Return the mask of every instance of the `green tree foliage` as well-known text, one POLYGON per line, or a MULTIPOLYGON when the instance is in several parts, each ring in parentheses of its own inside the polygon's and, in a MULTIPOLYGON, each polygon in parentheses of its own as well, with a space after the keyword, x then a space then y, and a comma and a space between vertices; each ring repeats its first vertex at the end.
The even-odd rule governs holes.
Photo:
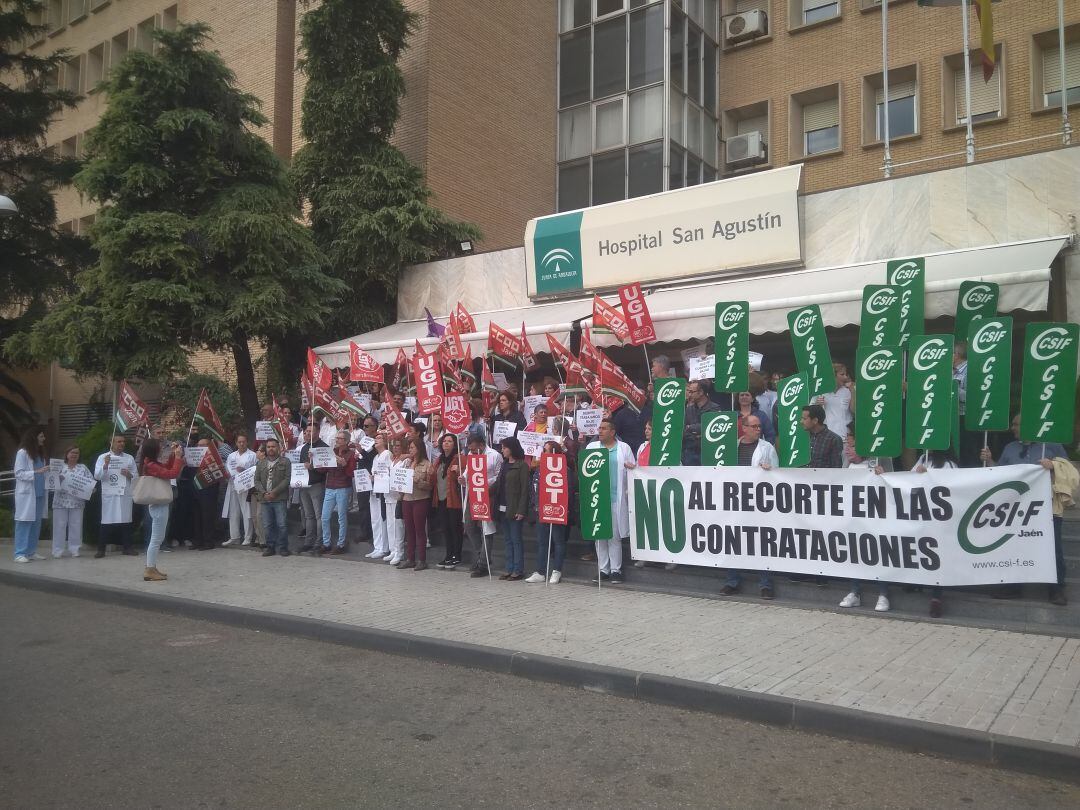
POLYGON ((186 430, 193 416, 195 407, 201 390, 205 387, 223 427, 228 431, 245 424, 240 405, 238 390, 219 378, 208 374, 192 374, 170 380, 163 385, 161 395, 161 410, 167 421, 182 424, 183 428, 181 434, 186 436, 186 430))
MULTIPOLYGON (((395 320, 397 281, 404 266, 452 255, 461 241, 478 239, 477 228, 451 220, 429 202, 430 194, 421 171, 389 142, 399 113, 399 100, 406 88, 397 62, 417 21, 400 0, 323 0, 305 13, 300 22, 302 57, 299 67, 308 78, 302 107, 302 133, 306 142, 293 159, 292 176, 301 196, 310 206, 308 213, 315 240, 326 256, 330 274, 346 283, 352 291, 347 306, 341 306, 310 339, 312 343, 336 339, 381 326, 395 320)), ((299 367, 300 354, 291 354, 290 367, 299 367)), ((304 341, 290 348, 303 351, 304 341)))
MULTIPOLYGON (((80 164, 76 159, 61 157, 44 147, 49 123, 63 110, 77 106, 78 96, 56 86, 56 75, 68 56, 63 50, 44 56, 24 51, 26 45, 44 35, 44 26, 33 24, 31 15, 41 10, 41 3, 34 0, 6 0, 0 7, 0 194, 11 198, 19 208, 18 216, 0 219, 0 344, 41 317, 50 298, 69 287, 73 273, 90 259, 87 240, 57 230, 53 192, 71 181, 80 164)), ((30 418, 31 398, 10 367, 0 361, 0 432, 15 436, 30 418)))
POLYGON ((75 177, 78 189, 103 206, 91 234, 100 259, 77 278, 77 288, 53 308, 16 347, 41 360, 66 355, 77 372, 160 381, 187 371, 189 352, 202 347, 233 353, 244 416, 252 424, 260 408, 248 340, 272 341, 295 329, 318 329, 334 300, 345 293, 345 286, 321 271, 322 258, 303 223, 283 165, 253 128, 266 123, 255 98, 236 89, 234 76, 219 55, 204 48, 210 30, 202 23, 156 32, 157 53, 130 52, 103 85, 109 103, 87 146, 87 166, 75 177))

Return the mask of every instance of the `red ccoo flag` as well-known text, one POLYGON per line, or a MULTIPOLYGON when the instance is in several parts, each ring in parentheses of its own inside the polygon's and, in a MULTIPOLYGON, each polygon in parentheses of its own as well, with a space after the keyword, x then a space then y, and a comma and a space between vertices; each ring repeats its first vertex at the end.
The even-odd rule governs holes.
POLYGON ((613 334, 620 342, 625 343, 629 338, 629 328, 625 319, 619 308, 612 306, 598 296, 594 295, 593 308, 593 330, 605 329, 613 334))
POLYGON ((462 304, 458 302, 449 319, 451 323, 456 323, 459 333, 464 334, 476 333, 477 329, 475 322, 471 315, 466 311, 462 304))
POLYGON ((211 436, 218 441, 224 441, 224 430, 219 418, 214 409, 207 390, 203 388, 200 393, 194 416, 194 421, 211 436))
POLYGON ((524 368, 525 372, 530 372, 540 367, 536 355, 527 338, 525 325, 523 321, 521 331, 520 346, 521 350, 520 355, 524 368))

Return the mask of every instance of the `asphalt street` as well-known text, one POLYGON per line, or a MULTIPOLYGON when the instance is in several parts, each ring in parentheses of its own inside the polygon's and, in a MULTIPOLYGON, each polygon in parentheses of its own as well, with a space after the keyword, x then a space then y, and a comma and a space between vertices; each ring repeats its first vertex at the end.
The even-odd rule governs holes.
POLYGON ((664 707, 473 670, 0 586, 0 805, 15 808, 469 808, 473 807, 840 808, 1080 808, 1080 786, 664 707))

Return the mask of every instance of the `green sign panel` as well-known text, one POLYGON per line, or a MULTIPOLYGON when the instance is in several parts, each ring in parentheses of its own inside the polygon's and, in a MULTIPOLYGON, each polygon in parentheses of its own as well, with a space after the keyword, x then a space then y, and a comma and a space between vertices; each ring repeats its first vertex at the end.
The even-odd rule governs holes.
POLYGON ((996 283, 977 281, 965 281, 961 283, 957 301, 954 335, 958 341, 967 341, 969 334, 969 327, 972 320, 979 317, 991 318, 997 314, 997 307, 999 295, 999 287, 996 283))
POLYGON ((960 441, 961 425, 960 402, 960 383, 957 379, 952 381, 951 403, 951 446, 954 457, 959 458, 960 454, 960 441))
POLYGON ((650 447, 650 466, 680 466, 682 461, 682 449, 685 419, 685 397, 686 381, 678 378, 667 378, 654 380, 654 402, 652 420, 652 437, 650 447))
POLYGON ((819 306, 811 305, 787 313, 792 344, 798 369, 801 373, 805 373, 810 396, 833 392, 836 387, 836 380, 824 325, 819 306))
POLYGON ((809 404, 810 395, 805 373, 801 372, 781 380, 777 388, 777 421, 778 453, 782 467, 802 467, 809 463, 810 457, 809 436, 801 422, 803 407, 809 404))
POLYGON ((995 316, 987 318, 976 318, 970 322, 968 332, 964 337, 967 343, 967 371, 964 425, 966 429, 974 431, 1003 431, 1009 429, 1010 419, 1011 351, 1012 347, 1013 321, 1012 316, 995 316))
POLYGON ((611 476, 615 473, 610 468, 609 452, 605 447, 582 451, 579 461, 579 509, 581 534, 585 540, 605 540, 614 538, 611 488, 611 476))
POLYGON ((897 346, 884 347, 862 346, 857 350, 856 375, 855 450, 860 456, 871 458, 899 456, 902 450, 902 428, 901 411, 903 376, 903 351, 897 346))
POLYGON ((952 422, 952 364, 954 341, 953 335, 913 335, 910 340, 908 350, 906 426, 906 446, 910 448, 937 450, 946 450, 951 446, 952 422))
POLYGON ((888 285, 866 285, 863 289, 863 296, 858 346, 883 347, 900 345, 900 294, 896 287, 888 285))
POLYGON ((925 264, 925 258, 912 258, 908 259, 888 261, 887 266, 886 283, 897 288, 900 293, 900 346, 905 346, 912 335, 922 335, 924 330, 925 264))
POLYGON ((749 302, 718 302, 715 308, 715 344, 714 348, 715 360, 715 390, 727 392, 741 392, 749 389, 749 302))
POLYGON ((1080 325, 1073 323, 1031 323, 1026 327, 1022 379, 1020 437, 1022 441, 1071 443, 1074 436, 1075 403, 1077 378, 1077 351, 1080 340, 1080 325))
POLYGON ((701 458, 701 465, 712 467, 738 465, 738 414, 734 412, 707 412, 702 415, 701 432, 702 439, 701 458))
POLYGON ((559 216, 545 217, 537 220, 533 243, 537 293, 541 295, 583 289, 583 272, 580 230, 584 211, 578 211, 559 216))

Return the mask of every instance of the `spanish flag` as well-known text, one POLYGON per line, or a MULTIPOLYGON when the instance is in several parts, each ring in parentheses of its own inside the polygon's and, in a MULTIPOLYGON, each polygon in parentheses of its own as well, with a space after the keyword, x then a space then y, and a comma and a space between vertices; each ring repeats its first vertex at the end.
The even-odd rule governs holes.
MULTIPOLYGON (((988 81, 992 78, 995 67, 995 55, 992 8, 992 2, 999 2, 999 0, 968 0, 975 8, 980 26, 980 44, 984 81, 988 81)), ((960 5, 965 0, 918 0, 918 5, 929 7, 952 6, 960 5)))

